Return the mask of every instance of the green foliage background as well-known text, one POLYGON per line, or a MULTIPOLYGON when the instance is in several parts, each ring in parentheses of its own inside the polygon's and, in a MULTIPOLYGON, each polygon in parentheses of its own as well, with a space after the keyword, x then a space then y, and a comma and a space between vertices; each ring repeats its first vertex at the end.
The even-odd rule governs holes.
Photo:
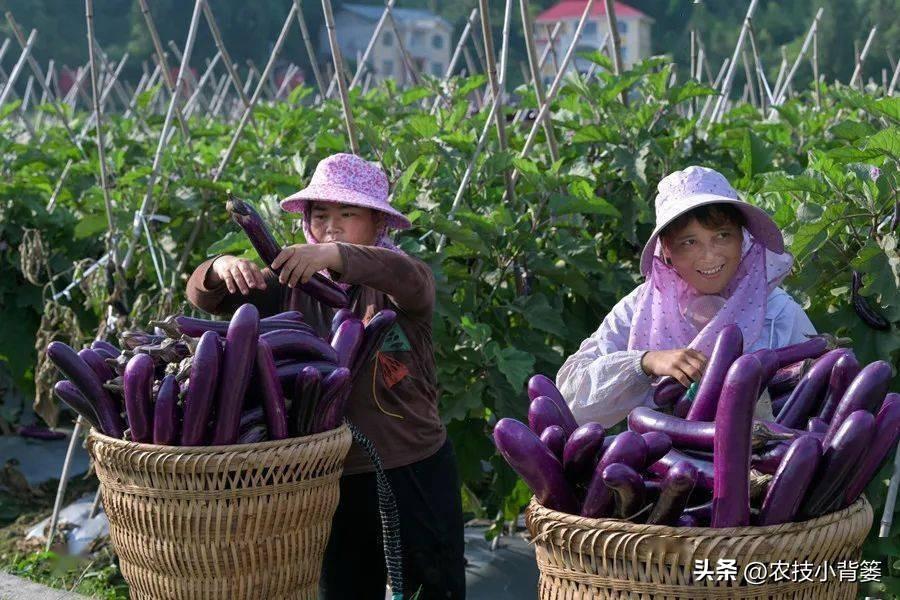
MULTIPOLYGON (((682 111, 693 99, 702 103, 712 90, 694 83, 669 86, 672 62, 658 57, 616 77, 604 68, 592 83, 570 78, 553 107, 553 126, 560 143, 560 160, 551 162, 542 132, 534 152, 519 158, 528 126, 509 127, 510 151, 500 152, 494 140, 479 159, 461 209, 451 217, 448 210, 487 115, 470 113, 467 93, 486 82, 482 76, 452 81, 451 102, 431 117, 419 102, 433 98, 433 83, 401 91, 392 86, 350 95, 365 157, 380 161, 391 178, 395 204, 413 219, 414 228, 399 239, 403 247, 430 263, 438 283, 434 336, 443 415, 457 450, 468 514, 501 520, 514 518, 530 495, 494 451, 488 432, 498 417, 526 415, 524 383, 531 373, 554 374, 561 363, 597 325, 614 303, 638 283, 637 253, 652 228, 655 185, 664 174, 696 163, 716 167, 747 197, 770 211, 784 231, 797 265, 787 285, 820 330, 851 336, 860 361, 900 360, 900 268, 896 224, 900 122, 900 100, 838 87, 825 87, 820 111, 809 93, 788 102, 770 122, 750 106, 740 105, 707 131, 682 111), (894 325, 889 333, 868 329, 853 312, 849 300, 850 267, 864 272, 864 293, 894 325), (504 199, 504 173, 514 166, 522 173, 514 198, 504 199), (631 89, 631 107, 622 106, 618 93, 631 89), (435 251, 439 233, 450 242, 440 254, 435 251)), ((318 159, 347 149, 339 103, 332 101, 315 108, 305 105, 309 89, 296 89, 288 101, 257 108, 258 131, 248 127, 227 170, 216 184, 211 175, 231 137, 232 125, 197 118, 192 120, 193 151, 176 135, 166 149, 162 178, 153 189, 158 213, 171 219, 168 223, 150 222, 156 249, 169 268, 176 263, 196 220, 209 211, 188 262, 189 268, 214 251, 254 254, 223 213, 225 190, 259 202, 284 242, 303 241, 297 222, 277 213, 276 201, 307 182, 318 159)), ((54 309, 45 270, 36 286, 22 276, 20 246, 24 229, 38 230, 56 290, 71 280, 73 261, 102 255, 106 224, 95 145, 86 142, 87 159, 81 159, 60 126, 46 127, 42 143, 25 141, 15 119, 0 120, 0 365, 21 389, 31 391, 36 353, 32 345, 42 317, 54 309), (76 160, 52 213, 46 205, 69 158, 76 160)), ((107 120, 117 229, 127 230, 145 192, 162 117, 145 113, 150 130, 113 114, 107 120)), ((131 320, 122 326, 140 325, 183 300, 183 272, 168 306, 142 237, 134 266, 126 273, 131 320)), ((105 306, 105 280, 93 277, 60 303, 71 308, 85 339, 94 331, 105 306)), ((893 562, 900 559, 900 518, 889 539, 868 541, 865 555, 893 562)), ((868 491, 879 516, 883 505, 884 481, 879 477, 868 491)), ((896 594, 899 580, 886 572, 883 587, 896 594)), ((535 104, 530 91, 519 89, 526 104, 535 104)), ((88 116, 81 113, 73 115, 75 130, 88 116)))

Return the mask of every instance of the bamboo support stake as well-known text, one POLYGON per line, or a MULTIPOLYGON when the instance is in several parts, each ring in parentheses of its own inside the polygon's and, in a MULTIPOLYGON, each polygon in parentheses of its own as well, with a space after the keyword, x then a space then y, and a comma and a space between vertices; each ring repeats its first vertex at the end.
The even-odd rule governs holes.
POLYGON ((73 164, 73 159, 69 159, 66 164, 59 178, 49 201, 46 207, 46 211, 49 213, 54 210, 58 196, 68 176, 70 170, 73 164))
POLYGON ((388 8, 386 11, 388 20, 396 38, 398 47, 403 61, 405 65, 411 81, 414 86, 418 86, 420 82, 419 76, 416 70, 410 54, 406 48, 399 28, 393 15, 392 11, 388 8))
POLYGON ((271 54, 257 85, 248 107, 244 108, 240 120, 225 154, 222 158, 214 176, 214 181, 218 181, 222 175, 234 152, 239 139, 248 122, 254 108, 258 102, 271 72, 287 36, 291 22, 295 17, 297 10, 297 5, 292 3, 290 10, 274 46, 271 54))
MULTIPOLYGON (((216 19, 208 2, 203 3, 204 16, 215 42, 218 51, 221 55, 229 77, 244 107, 248 107, 250 102, 243 87, 236 67, 223 41, 216 19)), ((251 125, 255 128, 257 127, 255 120, 251 120, 251 125)), ((258 134, 257 138, 262 138, 258 134)))
POLYGON ((0 107, 2 107, 13 90, 15 84, 22 72, 35 42, 37 32, 34 28, 30 34, 19 58, 15 64, 0 94, 0 107))
MULTIPOLYGON (((550 45, 548 44, 544 49, 538 63, 538 71, 541 73, 550 53, 550 45)), ((528 111, 524 109, 519 109, 516 114, 513 120, 513 123, 519 123, 524 119, 528 111)), ((555 43, 556 37, 560 29, 562 24, 561 22, 557 22, 550 35, 550 42, 551 44, 555 43)), ((603 44, 601 44, 601 48, 605 45, 607 38, 604 38, 603 44)))
MULTIPOLYGON (((615 75, 620 75, 624 70, 621 54, 621 42, 615 12, 615 3, 611 0, 604 0, 608 27, 610 34, 612 46, 612 54, 614 70, 615 75)), ((621 91, 621 100, 624 106, 628 106, 627 90, 621 91)))
POLYGON ((749 61, 746 50, 745 48, 742 52, 742 59, 745 75, 747 89, 745 91, 749 92, 749 97, 752 104, 755 108, 760 108, 759 102, 754 85, 754 79, 749 65, 749 61))
MULTIPOLYGON (((534 31, 533 22, 529 10, 529 0, 519 0, 520 9, 523 26, 528 63, 531 75, 532 83, 536 96, 538 106, 542 105, 545 100, 544 88, 541 79, 534 39, 534 31)), ((557 142, 551 123, 545 120, 544 129, 548 143, 548 147, 551 157, 554 162, 559 159, 557 142)))
POLYGON ((311 39, 302 9, 301 0, 293 0, 296 11, 296 16, 301 33, 301 35, 310 63, 319 93, 320 100, 324 100, 326 94, 325 81, 322 76, 317 59, 316 53, 311 39))
POLYGON ((45 551, 50 552, 56 533, 60 510, 62 505, 68 481, 70 468, 74 454, 75 446, 79 438, 84 422, 83 417, 79 414, 73 427, 66 453, 54 503, 53 510, 50 519, 45 551))
MULTIPOLYGON (((119 76, 129 55, 127 52, 120 61, 115 71, 107 80, 100 97, 99 103, 101 111, 105 110, 106 102, 113 89, 115 82, 119 76)), ((82 139, 93 125, 95 120, 96 114, 92 114, 85 123, 78 135, 76 139, 82 139)))
POLYGON ((769 116, 770 120, 776 113, 774 107, 779 106, 784 102, 786 93, 798 69, 802 59, 808 50, 813 40, 823 13, 823 8, 819 8, 809 29, 805 38, 802 46, 780 89, 775 94, 775 100, 769 116))
POLYGON ((281 83, 278 88, 276 92, 275 100, 279 100, 290 82, 292 80, 298 69, 292 62, 287 69, 281 83))
POLYGON ((884 509, 879 530, 879 538, 888 538, 893 521, 893 517, 897 499, 898 491, 900 487, 900 445, 895 452, 894 467, 889 483, 884 509))
POLYGON ((737 63, 749 25, 759 0, 751 0, 732 56, 729 62, 729 66, 722 87, 722 93, 709 119, 709 123, 713 123, 720 119, 724 111, 725 104, 731 89, 732 84, 737 63))
MULTIPOLYGON (((492 99, 496 99, 499 94, 500 108, 494 112, 500 152, 506 151, 508 145, 505 127, 505 118, 502 107, 505 89, 501 87, 498 77, 488 10, 488 0, 479 0, 479 6, 485 55, 488 67, 487 72, 492 99)), ((503 173, 506 186, 506 196, 510 199, 515 198, 514 182, 508 170, 503 173)), ((504 22, 503 44, 508 45, 509 25, 504 22)), ((507 0, 505 14, 511 13, 511 0, 507 0)), ((504 75, 503 82, 507 79, 504 75)), ((505 62, 502 67, 506 67, 505 62)))
MULTIPOLYGON (((549 25, 545 25, 545 29, 547 30, 548 34, 549 46, 550 54, 554 70, 554 76, 560 69, 560 64, 558 54, 556 50, 556 41, 554 36, 550 33, 551 29, 549 25)), ((561 22, 557 22, 555 28, 561 25, 561 22)))
POLYGON ((369 71, 366 75, 363 85, 362 90, 362 94, 364 95, 368 93, 370 86, 373 80, 373 72, 369 71))
POLYGON ((859 80, 859 87, 862 88, 862 65, 866 58, 869 51, 877 30, 877 25, 872 27, 862 50, 857 58, 853 74, 849 82, 850 87, 854 87, 857 80, 859 80))
POLYGON ((34 76, 29 76, 26 84, 26 88, 23 96, 22 103, 19 108, 22 113, 26 112, 33 92, 34 80, 34 76))
MULTIPOLYGON (((388 0, 388 1, 376 25, 361 59, 358 61, 357 68, 350 83, 349 89, 353 89, 358 84, 363 72, 365 63, 366 64, 377 41, 379 39, 385 24, 395 3, 395 0, 388 0)), ((337 83, 336 78, 332 78, 325 96, 330 98, 337 83)), ((399 36, 395 29, 395 35, 399 36)))
MULTIPOLYGON (((714 90, 719 90, 722 80, 730 62, 730 58, 726 57, 723 62, 712 86, 714 90)), ((708 110, 712 105, 712 101, 715 96, 707 96, 705 102, 698 119, 698 123, 703 120, 708 110)))
MULTIPOLYGON (((41 97, 39 101, 39 105, 42 105, 49 101, 51 97, 55 98, 57 102, 60 101, 58 90, 52 90, 54 67, 55 63, 53 59, 50 59, 46 73, 45 86, 46 90, 42 91, 41 97)), ((39 110, 35 120, 35 130, 41 130, 41 124, 45 113, 39 110)), ((40 141, 41 144, 46 138, 47 132, 45 132, 40 141)))
POLYGON ((196 38, 202 6, 205 0, 195 0, 193 12, 184 51, 179 70, 163 124, 147 184, 147 189, 139 209, 134 216, 132 224, 131 239, 123 264, 123 268, 127 269, 133 257, 137 240, 141 237, 143 220, 152 205, 153 199, 153 188, 159 175, 162 161, 162 156, 166 146, 171 125, 178 106, 180 97, 186 81, 186 75, 189 70, 189 63, 196 38))
POLYGON ((755 40, 755 36, 752 19, 748 27, 748 36, 754 61, 756 79, 759 92, 760 106, 764 113, 768 104, 771 104, 772 100, 771 94, 768 90, 768 85, 755 40))
POLYGON ((900 63, 899 61, 896 67, 895 67, 891 81, 887 90, 887 96, 892 97, 898 81, 898 77, 900 77, 900 63))
MULTIPOLYGON (((700 71, 700 65, 698 62, 698 57, 699 45, 697 42, 697 35, 696 28, 692 27, 690 33, 690 56, 689 77, 690 79, 698 82, 701 80, 700 71)), ((692 97, 690 103, 690 114, 691 118, 696 112, 697 108, 697 97, 692 97)))

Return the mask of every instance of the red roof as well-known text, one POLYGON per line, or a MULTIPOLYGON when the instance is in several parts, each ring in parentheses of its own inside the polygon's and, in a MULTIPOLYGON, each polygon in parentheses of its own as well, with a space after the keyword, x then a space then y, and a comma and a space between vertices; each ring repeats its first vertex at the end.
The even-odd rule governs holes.
MULTIPOLYGON (((566 19, 579 18, 583 12, 588 0, 564 0, 542 12, 537 18, 537 22, 554 22, 566 19)), ((614 2, 614 10, 617 17, 647 17, 644 13, 630 6, 621 2, 614 2)), ((595 1, 591 11, 592 16, 606 15, 605 2, 601 1, 595 1)))

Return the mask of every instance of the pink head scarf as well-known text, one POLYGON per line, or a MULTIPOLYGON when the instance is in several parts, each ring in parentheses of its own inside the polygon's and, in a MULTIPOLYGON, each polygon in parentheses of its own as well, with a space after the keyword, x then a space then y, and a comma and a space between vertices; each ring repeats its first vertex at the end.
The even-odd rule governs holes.
POLYGON ((764 325, 768 294, 780 284, 790 271, 793 261, 793 256, 786 252, 777 254, 768 250, 743 229, 742 261, 735 274, 720 295, 703 295, 680 277, 675 268, 665 263, 661 253, 661 243, 657 242, 650 275, 640 296, 633 316, 627 349, 656 350, 691 348, 709 356, 717 335, 726 324, 737 324, 742 331, 745 348, 750 348, 760 336, 764 325))

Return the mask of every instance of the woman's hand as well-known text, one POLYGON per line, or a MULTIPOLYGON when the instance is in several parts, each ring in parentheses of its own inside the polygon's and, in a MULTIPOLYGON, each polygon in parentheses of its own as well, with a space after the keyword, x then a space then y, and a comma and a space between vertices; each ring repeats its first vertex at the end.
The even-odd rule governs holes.
POLYGON ((708 359, 701 353, 692 349, 684 348, 680 349, 646 352, 641 359, 641 366, 645 373, 654 376, 672 376, 686 387, 690 387, 692 381, 698 381, 705 370, 708 359))
POLYGON ((294 287, 299 283, 306 283, 317 272, 327 268, 339 272, 343 271, 343 265, 338 247, 333 243, 322 243, 320 244, 299 244, 285 247, 276 258, 271 266, 274 271, 280 268, 279 280, 281 284, 294 287))
POLYGON ((266 282, 259 267, 251 260, 225 255, 217 258, 212 265, 212 276, 209 282, 214 285, 224 281, 229 292, 233 294, 239 291, 244 295, 248 295, 252 289, 266 290, 266 282))

